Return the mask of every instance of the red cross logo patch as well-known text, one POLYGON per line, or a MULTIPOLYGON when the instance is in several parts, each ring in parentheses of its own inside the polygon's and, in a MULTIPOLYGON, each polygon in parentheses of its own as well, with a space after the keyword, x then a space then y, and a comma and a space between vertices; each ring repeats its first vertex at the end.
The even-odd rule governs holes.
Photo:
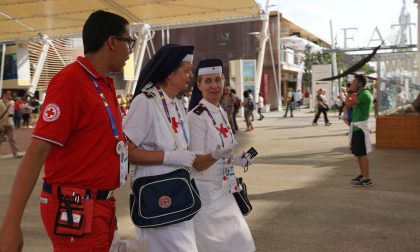
POLYGON ((219 130, 220 134, 223 134, 224 138, 227 138, 227 133, 229 132, 228 129, 229 128, 224 128, 223 124, 221 123, 220 122, 220 126, 219 130))
POLYGON ((158 201, 159 207, 164 208, 164 209, 170 207, 172 205, 172 201, 170 197, 163 195, 165 196, 161 196, 158 201))
POLYGON ((178 133, 177 129, 178 127, 178 122, 177 122, 175 117, 172 117, 171 123, 172 125, 172 127, 175 133, 178 133))
POLYGON ((58 105, 54 103, 51 103, 46 106, 43 113, 43 120, 47 122, 51 122, 56 120, 59 118, 60 114, 60 109, 58 105))

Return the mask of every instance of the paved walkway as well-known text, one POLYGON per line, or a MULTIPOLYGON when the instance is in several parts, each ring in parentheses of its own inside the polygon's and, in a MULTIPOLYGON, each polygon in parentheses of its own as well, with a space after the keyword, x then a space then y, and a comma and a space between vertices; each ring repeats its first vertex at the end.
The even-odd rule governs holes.
MULTIPOLYGON (((313 115, 305 111, 297 111, 294 118, 281 118, 279 112, 268 113, 263 121, 255 121, 256 130, 248 133, 242 131, 246 123, 239 119, 242 129, 237 135, 239 143, 238 151, 253 146, 258 150, 259 154, 253 165, 245 174, 238 172, 246 181, 254 209, 247 219, 259 252, 299 251, 420 251, 420 245, 420 150, 398 149, 375 149, 370 156, 371 174, 375 184, 372 188, 355 188, 351 186, 350 179, 359 173, 355 158, 349 154, 347 145, 346 126, 330 114, 332 125, 328 127, 322 126, 321 120, 318 127, 311 127, 313 115)), ((26 245, 23 251, 38 252, 51 251, 51 247, 43 229, 39 215, 38 198, 41 183, 38 183, 26 209, 23 224, 26 245)), ((0 215, 3 215, 12 181, 19 161, 11 158, 0 159, 0 215)), ((120 233, 125 238, 134 237, 134 230, 128 215, 128 186, 116 192, 119 207, 118 213, 120 233)), ((0 154, 7 146, 3 144, 0 148, 0 154)), ((375 144, 375 133, 371 137, 375 144)))
MULTIPOLYGON (((15 130, 15 138, 17 145, 18 148, 20 152, 24 152, 28 146, 30 142, 30 137, 32 133, 33 128, 22 128, 15 130)), ((8 142, 3 142, 0 147, 0 159, 4 158, 8 158, 12 157, 11 152, 11 150, 8 142)))

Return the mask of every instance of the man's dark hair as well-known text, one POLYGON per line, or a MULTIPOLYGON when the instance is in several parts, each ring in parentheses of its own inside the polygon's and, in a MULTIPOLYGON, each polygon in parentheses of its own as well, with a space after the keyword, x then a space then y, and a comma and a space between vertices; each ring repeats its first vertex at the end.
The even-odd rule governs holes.
POLYGON ((357 88, 364 87, 366 86, 367 81, 365 76, 360 74, 355 74, 354 77, 356 81, 356 84, 357 88))
POLYGON ((83 34, 84 53, 94 53, 98 51, 103 45, 106 40, 111 36, 119 36, 123 34, 125 30, 125 26, 129 24, 126 19, 116 14, 100 10, 99 11, 93 12, 86 21, 83 28, 83 34))

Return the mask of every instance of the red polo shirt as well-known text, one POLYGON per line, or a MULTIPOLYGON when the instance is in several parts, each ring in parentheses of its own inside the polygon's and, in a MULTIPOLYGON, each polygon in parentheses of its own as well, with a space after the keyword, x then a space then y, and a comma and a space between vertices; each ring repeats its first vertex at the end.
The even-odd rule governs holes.
POLYGON ((99 85, 111 110, 118 128, 119 139, 123 139, 120 112, 112 79, 101 75, 84 57, 78 57, 77 61, 67 66, 54 76, 49 85, 39 119, 31 137, 54 144, 46 160, 44 170, 44 180, 50 183, 64 185, 82 187, 101 190, 118 188, 119 183, 119 156, 116 152, 116 145, 117 141, 113 134, 108 114, 95 86, 89 76, 95 79, 99 85))

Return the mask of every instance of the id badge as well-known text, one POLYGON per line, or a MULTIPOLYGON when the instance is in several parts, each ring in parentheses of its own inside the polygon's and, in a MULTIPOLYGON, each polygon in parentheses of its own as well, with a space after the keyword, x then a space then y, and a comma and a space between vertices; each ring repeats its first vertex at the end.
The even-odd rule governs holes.
POLYGON ((124 147, 122 152, 119 154, 120 160, 120 172, 119 187, 123 187, 126 182, 128 177, 128 144, 126 143, 124 143, 124 147))
POLYGON ((236 177, 234 172, 234 168, 232 165, 228 165, 224 167, 223 181, 223 185, 226 190, 230 193, 232 193, 239 192, 239 188, 237 184, 236 177))

